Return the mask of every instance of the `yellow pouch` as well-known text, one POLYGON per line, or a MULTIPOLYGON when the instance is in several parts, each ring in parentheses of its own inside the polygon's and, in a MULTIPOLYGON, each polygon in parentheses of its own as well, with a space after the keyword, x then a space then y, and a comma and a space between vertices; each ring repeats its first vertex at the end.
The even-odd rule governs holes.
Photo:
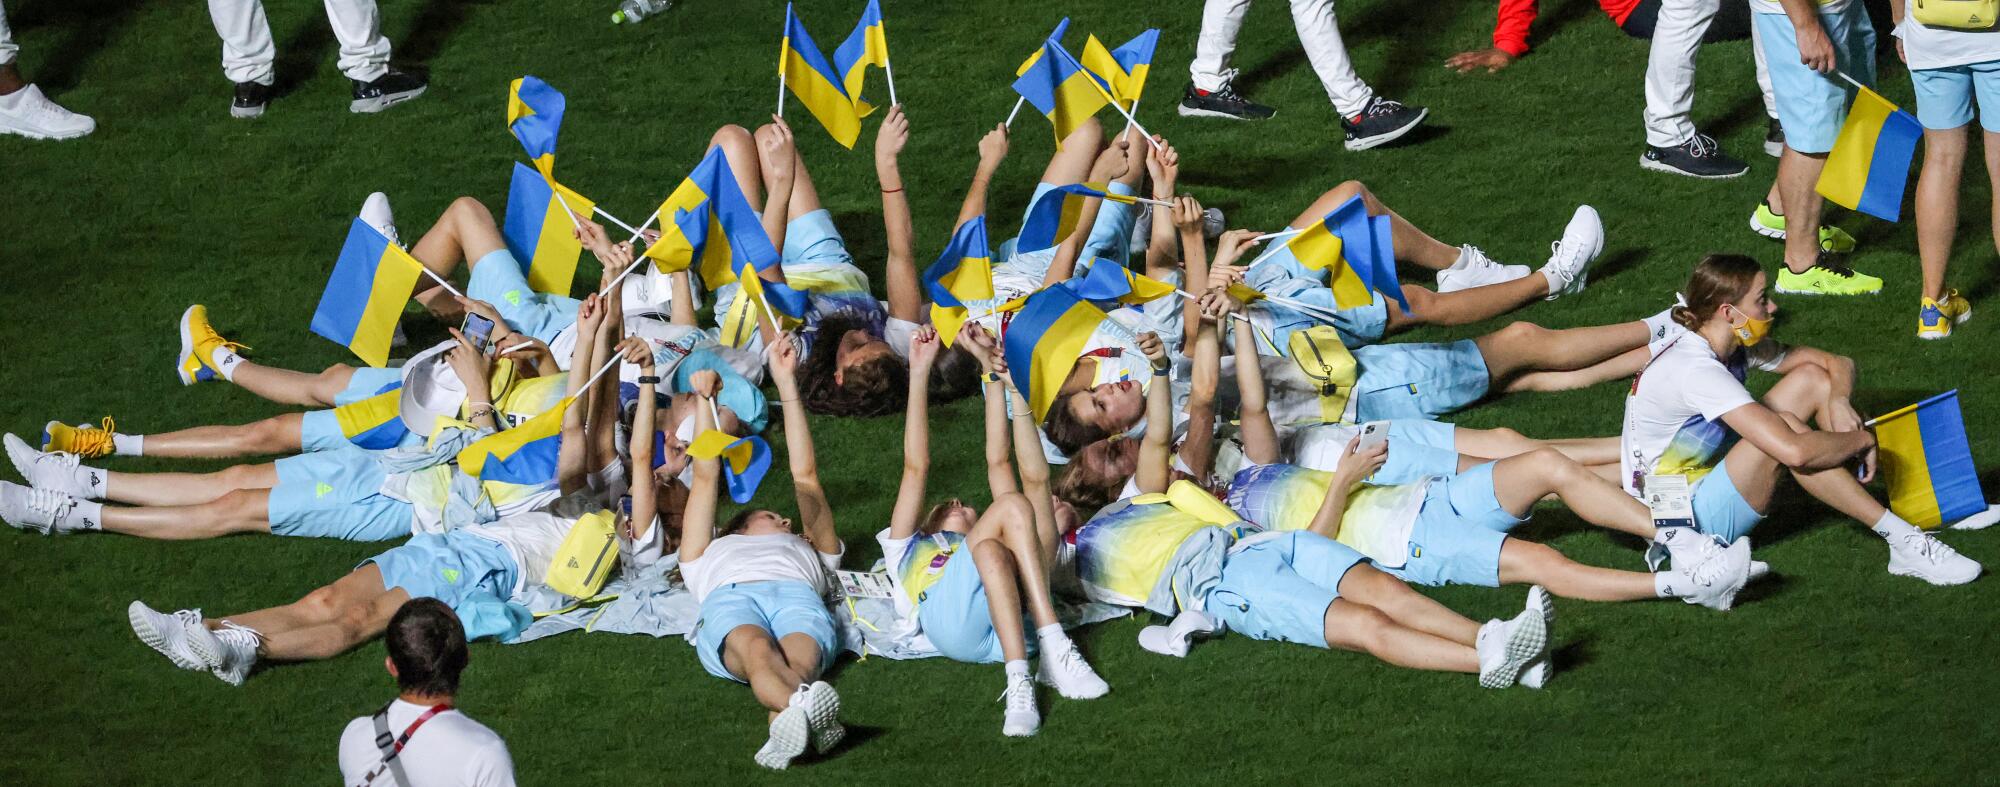
POLYGON ((579 599, 590 599, 604 586, 617 562, 619 551, 614 515, 608 510, 585 515, 574 523, 546 573, 544 584, 559 593, 579 599))
POLYGON ((1917 22, 1926 26, 1971 30, 1990 29, 2000 14, 2000 0, 1912 0, 1911 14, 1917 22))
POLYGON ((1184 479, 1173 482, 1165 494, 1145 494, 1131 499, 1133 504, 1167 503, 1180 512, 1194 517, 1204 523, 1216 525, 1230 525, 1242 519, 1233 510, 1195 483, 1184 479))
POLYGON ((1358 366, 1352 354, 1345 346, 1335 328, 1322 325, 1294 332, 1288 341, 1289 354, 1307 378, 1317 387, 1321 421, 1328 423, 1338 423, 1341 419, 1358 377, 1358 366))

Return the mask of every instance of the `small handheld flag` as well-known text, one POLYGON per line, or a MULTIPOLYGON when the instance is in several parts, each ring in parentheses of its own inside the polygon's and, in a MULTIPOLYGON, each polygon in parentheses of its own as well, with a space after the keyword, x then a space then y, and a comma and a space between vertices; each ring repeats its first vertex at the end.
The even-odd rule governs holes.
POLYGON ((553 177, 554 156, 558 134, 566 106, 564 95, 537 77, 523 76, 510 83, 507 122, 510 130, 521 143, 538 170, 546 177, 553 177))
POLYGON ((1107 50, 1102 42, 1093 35, 1088 38, 1080 60, 1082 64, 1104 82, 1117 103, 1129 110, 1136 105, 1143 91, 1160 31, 1156 29, 1149 29, 1115 49, 1107 50))
POLYGON ((722 466, 724 480, 731 500, 739 504, 748 503, 752 498, 772 464, 772 456, 769 444, 760 437, 752 436, 740 439, 721 431, 710 429, 701 434, 686 448, 688 455, 701 459, 723 459, 722 466))
MULTIPOLYGON (((869 0, 854 30, 835 51, 833 57, 833 71, 841 76, 843 89, 852 102, 858 117, 866 117, 876 108, 862 98, 862 91, 865 81, 865 68, 872 65, 887 70, 890 65, 885 31, 878 0, 869 0)), ((891 104, 895 102, 893 76, 889 76, 891 104)))
POLYGON ((966 301, 988 300, 995 297, 991 267, 991 255, 988 243, 984 216, 980 214, 959 226, 947 247, 936 261, 923 272, 922 280, 932 301, 931 320, 945 345, 951 346, 964 322, 970 317, 966 301))
POLYGON ((1032 204, 1026 216, 1016 246, 1021 253, 1054 247, 1076 231, 1086 199, 1097 198, 1129 204, 1139 202, 1137 197, 1110 192, 1108 182, 1093 182, 1053 187, 1032 204))
POLYGON ((1110 102, 1104 89, 1061 45, 1059 39, 1068 22, 1067 17, 1024 65, 1012 87, 1020 96, 1051 121, 1059 149, 1063 139, 1110 102))
POLYGON ((575 209, 579 219, 590 219, 595 212, 595 203, 517 162, 514 167, 502 227, 503 240, 520 266, 534 291, 568 296, 583 246, 572 231, 575 226, 568 213, 575 209), (559 199, 557 189, 564 195, 559 199))
POLYGON ((369 366, 380 368, 386 364, 395 326, 423 271, 422 264, 358 217, 354 220, 309 326, 313 333, 348 347, 369 366))
POLYGON ((1917 526, 1928 530, 1986 511, 1988 507, 1975 466, 1957 397, 1957 390, 1952 390, 1873 420, 1882 468, 1887 479, 1890 508, 1900 517, 1917 526))
POLYGON ((675 189, 656 213, 664 230, 659 240, 647 249, 644 256, 653 260, 660 273, 671 273, 684 270, 699 262, 699 272, 711 290, 734 280, 739 258, 759 271, 780 263, 780 256, 736 182, 721 148, 712 148, 689 176, 675 189))
POLYGON ((837 72, 811 37, 788 2, 784 37, 782 42, 779 69, 782 81, 837 142, 850 149, 855 145, 860 129, 859 116, 853 98, 848 95, 837 72))
POLYGON ((388 384, 367 398, 334 408, 334 416, 342 435, 357 447, 373 450, 381 450, 396 447, 410 431, 400 417, 401 380, 388 384))
POLYGON ((1081 298, 1065 283, 1058 283, 1030 295, 1009 323, 1003 337, 1004 354, 1016 387, 1027 397, 1037 421, 1046 419, 1061 387, 1075 366, 1091 334, 1106 318, 1105 312, 1081 298))
POLYGON ((1365 205, 1358 195, 1337 206, 1318 222, 1293 235, 1284 245, 1305 267, 1316 270, 1331 270, 1329 285, 1339 309, 1354 308, 1372 303, 1375 292, 1393 299, 1407 312, 1409 307, 1396 276, 1390 216, 1368 216, 1365 205))
POLYGON ((1113 302, 1126 305, 1140 305, 1175 293, 1175 286, 1131 271, 1117 262, 1094 256, 1080 274, 1068 284, 1081 298, 1094 302, 1113 302))
POLYGON ((559 400, 554 406, 517 426, 475 441, 462 450, 457 457, 460 470, 480 480, 526 485, 550 483, 556 479, 564 414, 576 397, 570 396, 559 400))
POLYGON ((1856 83, 1859 90, 1815 187, 1818 193, 1834 203, 1891 222, 1900 220, 1900 209, 1916 143, 1923 136, 1923 129, 1916 117, 1901 109, 1873 91, 1856 83))

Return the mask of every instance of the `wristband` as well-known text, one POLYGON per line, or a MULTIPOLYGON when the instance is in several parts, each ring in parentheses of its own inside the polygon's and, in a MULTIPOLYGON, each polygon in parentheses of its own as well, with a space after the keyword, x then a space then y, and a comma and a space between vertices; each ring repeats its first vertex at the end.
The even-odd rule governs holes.
POLYGON ((1151 370, 1154 377, 1165 377, 1169 375, 1170 371, 1170 367, 1156 367, 1151 370))
POLYGON ((893 189, 882 189, 881 193, 885 194, 889 194, 901 192, 905 189, 900 186, 893 189))
POLYGON ((654 375, 643 375, 636 378, 636 383, 642 385, 656 385, 661 382, 661 378, 654 375))
POLYGON ((990 372, 985 375, 985 381, 988 383, 998 384, 1002 382, 1000 375, 997 373, 990 372))

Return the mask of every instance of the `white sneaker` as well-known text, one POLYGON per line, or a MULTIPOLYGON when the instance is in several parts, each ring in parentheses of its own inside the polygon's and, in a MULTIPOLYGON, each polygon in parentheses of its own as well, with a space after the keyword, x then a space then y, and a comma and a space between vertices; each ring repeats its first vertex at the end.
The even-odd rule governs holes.
POLYGON ((845 729, 839 722, 839 696, 831 685, 823 681, 817 681, 807 686, 801 686, 792 699, 792 703, 803 708, 806 712, 813 746, 816 752, 823 754, 833 749, 844 738, 845 729))
POLYGON ((209 632, 210 636, 191 638, 190 645, 198 652, 210 647, 217 649, 212 653, 204 653, 211 665, 210 671, 213 675, 232 686, 241 686, 258 660, 258 649, 262 642, 262 636, 256 631, 224 620, 221 629, 209 632))
POLYGON ((1747 581, 1752 582, 1759 580, 1770 573, 1770 566, 1766 561, 1754 560, 1750 560, 1747 581))
POLYGON ((128 605, 128 619, 135 633, 142 642, 168 658, 177 667, 190 670, 212 669, 212 664, 190 646, 190 634, 196 631, 207 632, 199 609, 184 609, 165 615, 136 600, 128 605))
POLYGON ((47 535, 52 533, 63 534, 83 529, 95 529, 99 524, 74 514, 78 499, 52 489, 36 489, 0 480, 0 518, 17 529, 30 530, 47 535))
POLYGON ((1034 691, 1033 680, 1026 674, 1009 679, 1007 687, 1001 698, 1006 702, 1003 724, 1003 734, 1010 737, 1030 737, 1038 732, 1041 720, 1034 691))
MULTIPOLYGON (((1555 609, 1553 597, 1545 588, 1538 585, 1530 587, 1525 608, 1528 612, 1537 613, 1542 617, 1549 640, 1554 641, 1553 627, 1555 619, 1555 609)), ((1526 667, 1519 676, 1519 684, 1532 689, 1542 689, 1554 674, 1553 655, 1549 653, 1526 667)))
POLYGON ((1911 532, 1886 539, 1890 550, 1888 570, 1892 575, 1916 577, 1934 585, 1943 586, 1965 584, 1977 578, 1983 569, 1979 563, 1960 554, 1928 533, 1913 528, 1911 532))
POLYGON ((1722 612, 1730 608, 1736 595, 1748 581, 1750 570, 1750 547, 1748 537, 1739 537, 1734 543, 1717 551, 1702 562, 1679 569, 1670 583, 1669 590, 1689 604, 1699 604, 1722 612))
POLYGON ((1547 625, 1537 610, 1526 610, 1509 621, 1493 620, 1482 626, 1476 638, 1475 647, 1480 666, 1480 683, 1482 687, 1498 689, 1514 685, 1522 671, 1532 662, 1545 658, 1547 653, 1547 625))
POLYGON ((781 770, 786 769, 793 759, 804 753, 810 731, 806 708, 795 704, 782 711, 770 722, 768 740, 756 753, 753 758, 757 764, 768 769, 781 770))
POLYGON ((1529 275, 1532 271, 1526 265, 1502 265, 1493 260, 1477 247, 1467 245, 1461 247, 1461 254, 1451 267, 1437 272, 1436 277, 1438 293, 1446 293, 1512 281, 1529 275))
POLYGON ((1578 207, 1564 231, 1562 239, 1551 244, 1551 258, 1541 270, 1550 281, 1550 293, 1546 300, 1554 300, 1562 295, 1579 293, 1585 288, 1589 264, 1602 252, 1604 241, 1604 229, 1599 215, 1592 206, 1584 205, 1578 207))
POLYGON ((1222 621, 1201 611, 1189 609, 1181 611, 1169 625, 1148 626, 1138 634, 1138 641, 1142 648, 1158 654, 1181 658, 1186 656, 1193 638, 1211 636, 1222 630, 1222 621))
POLYGON ((378 231, 399 247, 403 246, 395 225, 392 211, 387 196, 381 192, 373 192, 366 198, 359 214, 361 220, 378 231))
POLYGON ((1725 545, 1716 537, 1703 533, 1692 527, 1659 527, 1653 541, 1649 542, 1645 557, 1650 571, 1659 571, 1661 563, 1667 563, 1676 571, 1689 568, 1704 562, 1724 549, 1725 545))
POLYGON ((2000 505, 1992 505, 1984 511, 1964 518, 1948 527, 1954 530, 1981 530, 2000 522, 2000 505))
POLYGON ((1044 647, 1040 655, 1038 679, 1041 683, 1054 687, 1061 696, 1070 699, 1093 699, 1105 695, 1109 690, 1108 684, 1098 676, 1081 655, 1074 642, 1066 640, 1062 648, 1044 647))
POLYGON ((105 471, 93 469, 88 471, 88 483, 80 482, 76 475, 81 459, 73 453, 37 451, 25 441, 8 432, 1 437, 9 460, 18 473, 34 488, 51 490, 79 499, 102 499, 104 489, 105 471))
POLYGON ((0 133, 10 133, 33 139, 61 140, 85 136, 94 131, 95 125, 93 118, 70 111, 48 99, 37 86, 30 84, 16 93, 0 97, 0 133))

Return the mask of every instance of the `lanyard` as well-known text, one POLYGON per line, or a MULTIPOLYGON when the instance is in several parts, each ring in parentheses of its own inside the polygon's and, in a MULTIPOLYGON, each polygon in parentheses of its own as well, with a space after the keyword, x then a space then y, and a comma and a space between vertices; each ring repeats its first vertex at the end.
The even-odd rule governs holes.
POLYGON ((397 753, 404 749, 408 742, 418 730, 422 726, 433 717, 441 713, 453 710, 454 706, 449 703, 444 703, 430 707, 413 722, 395 741, 393 745, 393 751, 397 753))

